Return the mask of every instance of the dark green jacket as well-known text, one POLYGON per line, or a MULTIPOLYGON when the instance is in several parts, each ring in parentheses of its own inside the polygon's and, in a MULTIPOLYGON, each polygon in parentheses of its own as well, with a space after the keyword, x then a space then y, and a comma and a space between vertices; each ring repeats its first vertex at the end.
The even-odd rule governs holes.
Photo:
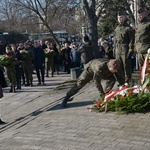
POLYGON ((135 32, 131 26, 125 21, 123 24, 119 24, 116 28, 114 34, 115 34, 114 39, 114 41, 116 53, 120 53, 120 51, 124 52, 128 52, 130 50, 131 52, 134 48, 135 32))

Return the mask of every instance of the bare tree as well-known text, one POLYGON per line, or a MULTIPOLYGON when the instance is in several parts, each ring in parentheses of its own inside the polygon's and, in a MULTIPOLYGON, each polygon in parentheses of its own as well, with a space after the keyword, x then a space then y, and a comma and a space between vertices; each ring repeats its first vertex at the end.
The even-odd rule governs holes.
POLYGON ((97 45, 98 37, 98 31, 97 24, 99 19, 104 12, 104 9, 107 2, 107 0, 89 0, 91 1, 86 0, 82 0, 83 9, 84 9, 86 17, 87 16, 90 27, 89 28, 89 33, 92 39, 94 46, 94 54, 96 59, 98 56, 98 43, 97 45))
MULTIPOLYGON (((52 0, 25 0, 27 1, 21 0, 15 0, 16 4, 24 9, 30 10, 35 14, 36 14, 40 21, 40 23, 44 25, 48 31, 52 36, 57 44, 59 45, 59 41, 58 40, 53 33, 52 22, 55 22, 54 17, 56 17, 56 13, 57 13, 64 10, 64 11, 68 10, 68 8, 76 4, 76 1, 74 0, 56 0, 58 1, 52 0)), ((64 16, 64 12, 63 11, 62 16, 64 16)), ((71 17, 66 17, 69 18, 71 17)), ((64 22, 63 24, 65 24, 64 22)), ((69 12, 68 13, 69 15, 69 12)))

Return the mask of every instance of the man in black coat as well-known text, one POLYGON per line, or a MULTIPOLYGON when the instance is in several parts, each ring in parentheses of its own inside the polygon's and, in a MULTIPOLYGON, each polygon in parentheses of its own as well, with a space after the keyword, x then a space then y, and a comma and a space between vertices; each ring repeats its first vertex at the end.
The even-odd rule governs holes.
POLYGON ((33 60, 34 64, 34 68, 35 68, 38 80, 38 85, 41 85, 41 81, 42 79, 42 84, 45 85, 45 80, 44 76, 45 72, 45 57, 43 49, 41 48, 39 42, 38 41, 34 41, 34 46, 33 50, 35 57, 34 58, 34 62, 33 60), (41 75, 40 77, 40 73, 41 71, 41 75))

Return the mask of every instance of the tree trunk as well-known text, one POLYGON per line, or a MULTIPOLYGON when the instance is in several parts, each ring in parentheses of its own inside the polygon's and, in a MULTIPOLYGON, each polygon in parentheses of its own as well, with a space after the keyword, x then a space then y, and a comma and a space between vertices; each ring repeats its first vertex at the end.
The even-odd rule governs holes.
POLYGON ((97 25, 97 21, 93 19, 89 20, 89 33, 93 43, 93 47, 94 55, 95 58, 98 58, 98 34, 97 25))

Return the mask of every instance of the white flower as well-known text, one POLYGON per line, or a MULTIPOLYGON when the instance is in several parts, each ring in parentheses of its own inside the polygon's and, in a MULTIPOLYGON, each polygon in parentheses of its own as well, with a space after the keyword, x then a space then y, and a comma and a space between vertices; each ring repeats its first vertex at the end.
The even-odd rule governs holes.
POLYGON ((134 91, 133 89, 133 93, 139 93, 139 89, 135 89, 134 91))
POLYGON ((150 47, 147 51, 148 54, 150 54, 150 47))
POLYGON ((119 95, 124 96, 126 96, 124 95, 128 92, 125 90, 120 92, 119 91, 119 95))
POLYGON ((128 86, 128 83, 123 84, 126 86, 128 86))

